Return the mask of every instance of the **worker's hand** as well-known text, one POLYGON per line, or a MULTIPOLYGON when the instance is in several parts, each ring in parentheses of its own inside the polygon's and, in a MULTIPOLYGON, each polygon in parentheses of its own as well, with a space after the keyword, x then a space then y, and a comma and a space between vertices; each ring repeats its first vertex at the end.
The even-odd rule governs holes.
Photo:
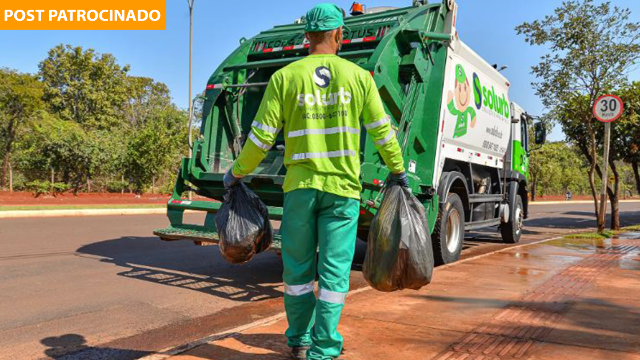
POLYGON ((405 172, 400 172, 402 173, 394 174, 390 174, 390 180, 397 182, 399 185, 405 188, 409 188, 409 182, 407 176, 405 172))
POLYGON ((227 171, 223 178, 223 182, 225 190, 229 190, 232 187, 240 183, 241 180, 242 179, 233 175, 232 168, 227 171))

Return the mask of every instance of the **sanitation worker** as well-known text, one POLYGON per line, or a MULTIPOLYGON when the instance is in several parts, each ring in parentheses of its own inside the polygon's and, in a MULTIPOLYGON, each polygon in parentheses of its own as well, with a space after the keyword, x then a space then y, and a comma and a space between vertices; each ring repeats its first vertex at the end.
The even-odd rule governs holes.
POLYGON ((283 279, 285 290, 284 300, 288 323, 286 335, 294 359, 337 359, 341 354, 343 339, 337 328, 349 287, 349 275, 354 254, 360 202, 360 134, 362 125, 368 133, 394 178, 404 186, 408 186, 399 145, 370 73, 337 55, 342 43, 343 11, 334 4, 324 3, 313 8, 306 15, 305 35, 310 44, 308 56, 275 72, 269 82, 245 145, 232 167, 224 177, 225 187, 230 188, 255 169, 273 145, 279 132, 283 131, 285 140, 284 161, 287 171, 283 186, 285 193, 283 215, 280 231, 282 238, 283 279), (318 296, 313 293, 316 271, 319 275, 318 296))

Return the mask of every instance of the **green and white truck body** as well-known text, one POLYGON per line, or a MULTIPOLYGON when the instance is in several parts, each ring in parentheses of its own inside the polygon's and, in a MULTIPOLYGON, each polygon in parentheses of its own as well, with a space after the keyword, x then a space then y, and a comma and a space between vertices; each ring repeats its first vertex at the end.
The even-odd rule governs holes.
MULTIPOLYGON (((413 6, 402 8, 373 8, 361 15, 347 17, 341 56, 369 71, 374 79, 401 146, 411 188, 426 210, 437 263, 453 262, 459 257, 465 232, 489 226, 499 227, 505 242, 518 242, 522 232, 522 221, 527 214, 528 128, 531 119, 521 107, 509 100, 509 80, 459 39, 456 27, 457 5, 454 0, 445 0, 441 3, 426 4, 416 1, 413 6)), ((217 242, 214 219, 221 202, 187 200, 186 193, 190 190, 214 200, 221 200, 223 195, 222 176, 234 161, 246 139, 269 78, 278 69, 307 55, 309 46, 304 38, 302 18, 291 24, 277 26, 248 40, 242 39, 240 45, 213 73, 202 96, 204 103, 199 136, 190 144, 192 156, 183 159, 173 195, 168 205, 169 228, 154 231, 164 240, 189 239, 201 244, 217 242), (183 215, 185 209, 205 211, 207 215, 203 224, 184 224, 183 215)), ((372 141, 363 129, 360 149, 362 194, 359 227, 360 238, 365 239, 372 219, 383 197, 384 184, 388 171, 372 141)), ((283 164, 284 137, 281 133, 256 172, 242 180, 268 205, 271 220, 281 220, 283 199, 282 185, 286 170, 283 164)), ((277 237, 273 249, 279 249, 277 237)))

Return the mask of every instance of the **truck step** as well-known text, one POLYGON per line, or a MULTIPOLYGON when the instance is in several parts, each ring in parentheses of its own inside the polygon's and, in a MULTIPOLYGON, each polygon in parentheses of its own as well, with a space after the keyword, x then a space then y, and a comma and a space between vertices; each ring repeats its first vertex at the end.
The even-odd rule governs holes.
MULTIPOLYGON (((209 227, 199 225, 183 224, 185 225, 174 226, 170 226, 166 228, 161 228, 153 230, 153 234, 165 241, 188 240, 195 241, 199 246, 203 243, 210 243, 217 244, 219 241, 218 233, 209 227)), ((279 233, 275 233, 273 241, 270 250, 280 251, 281 245, 281 237, 279 233)))

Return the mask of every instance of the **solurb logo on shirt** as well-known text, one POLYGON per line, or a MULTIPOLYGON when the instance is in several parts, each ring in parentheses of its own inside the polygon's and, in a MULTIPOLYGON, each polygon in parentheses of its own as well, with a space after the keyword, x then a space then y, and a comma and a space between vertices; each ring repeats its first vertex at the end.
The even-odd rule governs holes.
POLYGON ((316 68, 314 73, 313 75, 313 79, 316 85, 322 88, 324 88, 328 87, 331 80, 331 74, 330 70, 326 67, 325 66, 321 66, 316 68))
POLYGON ((334 105, 338 103, 338 101, 343 104, 348 104, 352 101, 352 96, 350 92, 345 90, 344 87, 340 87, 339 91, 337 92, 326 94, 321 94, 319 89, 314 92, 316 93, 298 94, 298 106, 306 106, 304 105, 313 106, 315 105, 320 106, 334 105))

